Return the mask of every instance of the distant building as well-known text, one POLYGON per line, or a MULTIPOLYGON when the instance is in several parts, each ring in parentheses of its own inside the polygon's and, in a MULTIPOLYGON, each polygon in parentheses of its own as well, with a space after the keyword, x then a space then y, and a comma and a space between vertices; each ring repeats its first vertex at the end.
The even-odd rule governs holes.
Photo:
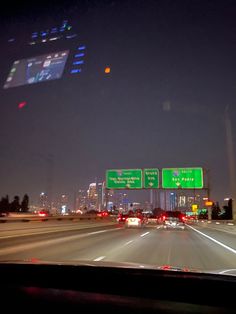
POLYGON ((63 194, 59 196, 57 204, 57 212, 60 214, 65 214, 69 213, 69 209, 70 210, 68 205, 68 201, 69 201, 68 195, 64 194, 63 194))
POLYGON ((49 205, 48 196, 45 192, 41 192, 39 196, 39 208, 42 209, 47 210, 49 209, 49 205))
POLYGON ((96 183, 92 183, 89 185, 89 189, 87 190, 88 200, 88 205, 89 209, 96 209, 97 205, 98 197, 97 189, 97 185, 96 183))
POLYGON ((97 208, 100 210, 104 209, 105 199, 105 182, 102 182, 97 184, 97 208))
POLYGON ((197 193, 193 190, 187 190, 182 189, 180 190, 175 190, 169 191, 171 190, 162 191, 159 193, 160 203, 160 207, 165 210, 174 210, 187 211, 191 210, 192 206, 193 205, 197 205, 197 208, 203 208, 204 204, 203 197, 205 193, 206 192, 202 190, 197 193))
POLYGON ((85 210, 88 206, 88 198, 86 190, 80 190, 77 192, 76 199, 76 210, 85 210))

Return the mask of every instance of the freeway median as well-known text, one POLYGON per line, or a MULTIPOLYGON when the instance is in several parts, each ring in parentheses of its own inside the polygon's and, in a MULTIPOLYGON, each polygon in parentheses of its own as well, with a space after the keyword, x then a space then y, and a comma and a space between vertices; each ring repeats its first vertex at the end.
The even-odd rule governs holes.
POLYGON ((33 213, 9 213, 5 216, 0 218, 0 223, 13 222, 19 222, 44 221, 74 221, 72 220, 81 221, 92 220, 103 221, 105 220, 114 221, 116 220, 116 216, 108 216, 104 217, 93 214, 68 215, 63 215, 43 216, 43 217, 33 213))

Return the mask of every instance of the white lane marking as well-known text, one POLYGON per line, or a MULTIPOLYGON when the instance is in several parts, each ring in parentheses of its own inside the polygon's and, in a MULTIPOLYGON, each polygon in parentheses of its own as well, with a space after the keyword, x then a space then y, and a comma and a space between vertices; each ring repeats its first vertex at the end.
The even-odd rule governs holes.
POLYGON ((150 233, 151 232, 146 232, 146 233, 139 235, 142 237, 150 233))
POLYGON ((100 261, 104 259, 105 257, 106 256, 101 256, 97 258, 92 261, 100 261))
MULTIPOLYGON (((107 230, 99 230, 101 231, 96 231, 88 233, 87 234, 87 235, 91 235, 96 234, 107 232, 107 230)), ((121 229, 120 227, 119 229, 121 229)))
POLYGON ((133 240, 131 240, 127 242, 123 245, 127 245, 133 242, 133 240))
POLYGON ((163 226, 159 226, 155 229, 159 229, 163 226))
POLYGON ((192 229, 198 233, 204 236, 214 242, 228 250, 233 253, 236 254, 236 250, 230 247, 215 239, 207 235, 200 231, 189 225, 187 226, 192 229))

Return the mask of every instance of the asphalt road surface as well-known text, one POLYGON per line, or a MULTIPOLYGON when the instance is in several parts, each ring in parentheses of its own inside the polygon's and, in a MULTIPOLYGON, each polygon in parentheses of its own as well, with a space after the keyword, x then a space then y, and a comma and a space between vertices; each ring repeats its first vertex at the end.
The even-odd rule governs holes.
POLYGON ((160 225, 155 225, 149 226, 139 229, 127 229, 120 223, 106 221, 108 222, 86 222, 78 224, 72 222, 62 223, 58 222, 44 223, 27 223, 1 224, 0 245, 0 261, 11 260, 38 260, 58 262, 63 261, 69 262, 78 261, 104 261, 137 263, 141 265, 149 264, 159 266, 168 265, 195 270, 210 271, 223 271, 236 268, 236 234, 229 233, 212 229, 198 225, 188 225, 185 230, 163 230, 160 225))

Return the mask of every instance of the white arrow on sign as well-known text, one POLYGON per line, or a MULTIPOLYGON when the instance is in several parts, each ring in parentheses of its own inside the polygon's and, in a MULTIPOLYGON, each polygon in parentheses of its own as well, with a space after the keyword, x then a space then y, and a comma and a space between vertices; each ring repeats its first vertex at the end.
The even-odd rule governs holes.
POLYGON ((153 186, 154 183, 153 182, 149 182, 149 185, 152 186, 153 186))

